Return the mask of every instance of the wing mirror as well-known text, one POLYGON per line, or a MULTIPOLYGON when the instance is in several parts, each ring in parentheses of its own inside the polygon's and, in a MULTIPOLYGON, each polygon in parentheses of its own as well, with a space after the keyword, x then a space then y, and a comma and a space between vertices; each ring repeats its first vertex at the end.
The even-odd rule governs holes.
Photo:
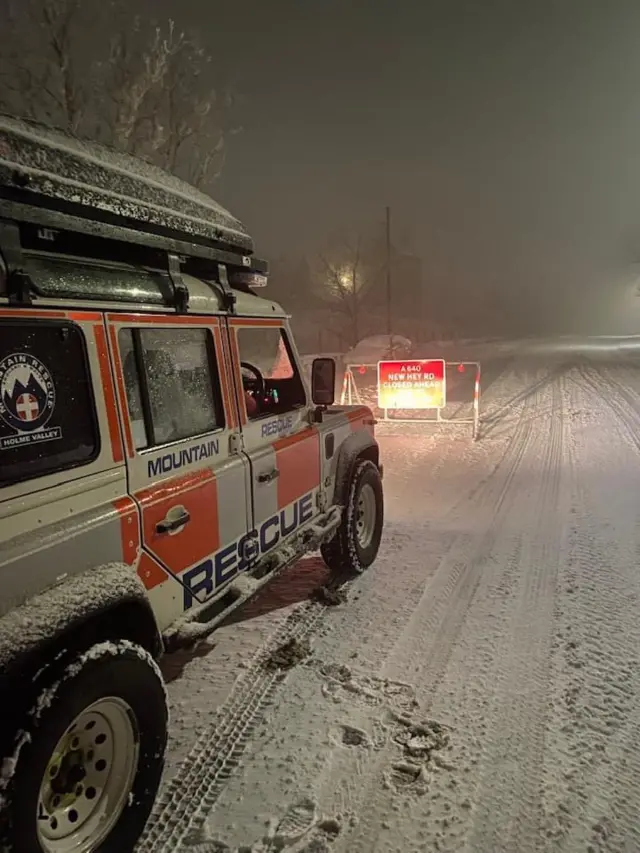
POLYGON ((313 359, 311 375, 312 400, 315 405, 320 406, 330 406, 334 403, 335 397, 335 389, 336 367, 334 359, 327 357, 313 359))

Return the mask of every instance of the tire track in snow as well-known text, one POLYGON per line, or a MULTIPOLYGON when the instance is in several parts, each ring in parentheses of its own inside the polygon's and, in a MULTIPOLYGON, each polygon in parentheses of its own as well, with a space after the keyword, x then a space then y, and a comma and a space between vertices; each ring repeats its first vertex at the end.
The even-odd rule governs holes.
MULTIPOLYGON (((450 549, 441 561, 435 574, 425 589, 419 602, 413 609, 412 617, 394 643, 384 665, 384 669, 389 670, 402 665, 407 656, 414 657, 417 652, 410 647, 421 644, 422 637, 429 630, 424 620, 423 603, 430 611, 446 610, 452 601, 469 601, 469 581, 474 573, 469 557, 478 554, 482 555, 489 551, 493 544, 497 528, 505 508, 505 501, 529 445, 532 435, 532 425, 531 416, 535 409, 534 398, 526 397, 513 438, 499 464, 485 481, 462 502, 456 506, 450 515, 468 519, 470 511, 476 516, 479 508, 485 519, 479 532, 459 534, 450 549)), ((448 631, 455 631, 455 620, 449 620, 448 631)), ((439 646, 444 650, 447 643, 443 643, 439 646)), ((459 617, 464 618, 464 607, 459 617)))
POLYGON ((622 400, 610 394, 620 386, 615 380, 608 381, 597 371, 581 365, 582 398, 588 401, 582 410, 611 417, 608 434, 617 432, 621 441, 594 442, 577 426, 574 439, 577 457, 576 503, 580 509, 571 532, 570 559, 563 579, 570 604, 563 625, 559 658, 561 700, 556 702, 558 740, 565 767, 563 787, 555 814, 551 815, 547 831, 549 849, 570 853, 581 848, 595 852, 627 853, 640 849, 640 830, 637 819, 640 808, 640 755, 637 748, 640 725, 640 685, 636 677, 640 664, 640 630, 638 626, 639 583, 637 577, 638 514, 620 506, 616 493, 622 485, 617 478, 628 470, 635 457, 635 467, 640 467, 636 434, 640 426, 638 413, 623 393, 622 400), (598 476, 604 465, 614 473, 609 479, 598 476))
MULTIPOLYGON (((432 582, 432 576, 410 564, 403 573, 403 584, 380 585, 380 573, 386 570, 385 563, 402 555, 415 530, 416 520, 403 518, 401 524, 388 519, 391 514, 388 510, 380 556, 373 567, 358 580, 357 589, 358 606, 353 612, 349 635, 345 640, 344 650, 347 654, 353 642, 358 650, 366 641, 366 658, 376 662, 386 657, 416 611, 416 601, 432 582), (387 616, 384 626, 379 625, 377 615, 382 607, 387 616)), ((447 519, 467 519, 478 515, 478 507, 490 506, 495 497, 495 483, 509 467, 518 466, 519 460, 513 460, 514 450, 524 452, 524 446, 519 444, 535 413, 534 395, 520 391, 514 396, 517 401, 518 422, 513 428, 512 440, 497 443, 501 452, 491 471, 474 484, 468 493, 451 502, 441 496, 442 489, 439 475, 461 451, 457 442, 446 442, 434 457, 428 456, 429 463, 424 475, 427 491, 425 499, 429 506, 436 502, 436 512, 425 519, 415 502, 415 483, 409 477, 409 484, 413 489, 414 499, 408 511, 418 517, 419 523, 434 527, 433 537, 424 537, 426 548, 421 557, 436 567, 442 559, 461 540, 459 528, 447 529, 447 519)), ((399 472, 394 469, 394 477, 401 476, 400 486, 396 482, 392 492, 386 487, 386 501, 389 506, 396 501, 406 502, 404 478, 409 476, 404 458, 399 472)), ((509 358, 486 396, 492 397, 499 383, 511 376, 513 369, 509 358)), ((419 451, 411 450, 412 472, 417 464, 424 465, 419 451)), ((534 384, 534 388, 549 381, 547 373, 534 384)), ((472 460, 480 445, 471 445, 469 453, 472 460)), ((424 436, 414 434, 414 438, 421 441, 424 436)))
MULTIPOLYGON (((192 748, 176 773, 159 797, 142 838, 137 848, 137 853, 174 853, 201 828, 239 762, 254 732, 272 701, 282 678, 281 674, 264 671, 263 662, 272 649, 294 637, 298 640, 309 637, 320 630, 327 614, 325 607, 308 601, 277 626, 264 646, 257 651, 247 670, 236 683, 224 704, 216 710, 215 720, 199 734, 192 748)), ((481 488, 490 488, 490 479, 481 488)))
MULTIPOLYGON (((389 638, 398 636, 413 612, 415 602, 423 593, 428 577, 423 568, 422 560, 435 562, 439 554, 451 547, 457 535, 454 531, 425 537, 425 549, 421 555, 407 555, 416 524, 424 524, 425 520, 414 498, 409 506, 404 477, 410 482, 417 465, 423 469, 425 482, 424 501, 429 506, 436 504, 439 508, 434 516, 430 516, 425 522, 431 527, 436 527, 440 519, 451 513, 445 497, 438 502, 438 483, 443 481, 438 473, 461 452, 456 442, 444 444, 441 452, 425 456, 419 452, 412 453, 408 460, 403 459, 399 472, 394 469, 393 492, 386 486, 385 490, 386 514, 385 529, 379 555, 373 566, 358 579, 352 604, 356 601, 343 649, 346 657, 351 650, 358 651, 366 644, 366 655, 369 660, 378 661, 388 652, 389 638), (380 575, 390 572, 390 566, 404 559, 403 584, 380 584, 380 575), (382 609, 388 618, 382 631, 377 617, 382 609), (398 520, 396 506, 406 507, 406 513, 398 520)), ((401 441, 406 436, 398 436, 401 441)))
POLYGON ((636 692, 633 704, 629 704, 625 709, 626 720, 615 735, 610 738, 601 761, 593 775, 590 787, 590 796, 584 804, 584 812, 596 818, 590 823, 592 847, 596 853, 633 853, 640 850, 640 827, 637 820, 640 810, 640 754, 638 748, 640 741, 640 701, 636 692), (607 798, 603 804, 602 791, 607 791, 607 798))
POLYGON ((511 526, 519 531, 514 541, 508 524, 503 525, 498 562, 492 567, 491 577, 468 616, 465 628, 431 712, 453 728, 453 749, 448 758, 454 771, 434 777, 429 804, 421 805, 415 820, 420 825, 413 844, 440 851, 531 850, 528 839, 538 837, 540 792, 543 785, 542 759, 547 731, 548 656, 552 632, 556 559, 540 559, 540 549, 548 547, 551 555, 559 537, 540 537, 540 529, 548 535, 550 512, 558 509, 560 459, 562 452, 561 389, 555 385, 543 399, 541 387, 534 407, 544 414, 551 398, 549 434, 538 424, 526 459, 536 461, 523 472, 522 487, 513 494, 511 526), (532 529, 522 530, 522 519, 540 524, 532 529))
MULTIPOLYGON (((406 565, 402 577, 402 583, 380 585, 380 573, 388 570, 387 564, 398 554, 400 558, 415 530, 416 521, 413 517, 401 524, 388 521, 379 558, 369 571, 359 578, 356 586, 358 605, 353 611, 349 634, 343 647, 346 658, 353 645, 355 651, 365 646, 367 660, 375 661, 385 660, 416 613, 416 601, 425 594, 426 589, 432 590, 437 569, 431 574, 412 564, 406 565), (384 627, 379 624, 378 615, 382 608, 385 613, 384 627)), ((500 485, 502 476, 507 476, 516 469, 525 450, 523 437, 531 428, 530 420, 535 414, 535 395, 522 395, 518 420, 511 442, 500 442, 499 447, 504 449, 492 470, 475 484, 468 493, 452 503, 438 508, 436 514, 425 519, 414 501, 409 511, 416 514, 420 522, 434 528, 433 536, 424 537, 425 549, 422 555, 423 560, 437 567, 442 561, 443 557, 464 541, 459 531, 460 523, 448 529, 447 520, 462 519, 463 524, 479 515, 496 500, 496 481, 500 485)), ((461 450, 455 442, 444 444, 442 452, 438 451, 435 462, 425 473, 425 480, 438 483, 437 473, 461 450)), ((438 492, 437 484, 424 498, 430 506, 438 492)), ((399 490, 396 486, 393 494, 386 499, 388 504, 397 498, 399 490)), ((549 376, 545 376, 539 382, 546 383, 549 376)))
POLYGON ((592 364, 581 368, 581 376, 583 380, 598 396, 605 404, 613 414, 624 426, 630 444, 640 451, 640 413, 638 409, 640 402, 631 391, 622 384, 611 377, 607 378, 592 364), (610 392, 613 388, 618 393, 620 398, 612 397, 610 392))
MULTIPOLYGON (((631 577, 621 575, 625 555, 617 549, 629 541, 630 531, 617 522, 615 535, 606 532, 596 537, 576 537, 577 561, 601 568, 609 566, 609 588, 587 584, 579 591, 582 598, 589 597, 587 617, 594 627, 588 636, 580 637, 576 647, 587 649, 581 655, 581 679, 576 691, 577 720, 574 730, 584 736, 574 746, 580 761, 576 775, 583 813, 589 817, 593 850, 638 850, 640 845, 637 817, 639 810, 640 766, 638 762, 639 685, 633 681, 640 662, 640 638, 637 628, 637 612, 624 613, 629 597, 634 595, 632 584, 637 560, 633 559, 631 577), (619 630, 627 622, 623 636, 619 630), (618 589, 610 589, 616 581, 618 589)), ((616 424, 627 444, 637 450, 638 411, 624 386, 599 372, 588 377, 590 386, 597 391, 620 422, 616 424), (613 387, 623 399, 617 400, 608 394, 613 387)), ((573 826, 565 848, 582 841, 585 835, 584 828, 573 826)), ((638 529, 636 520, 631 535, 637 544, 638 529)))
MULTIPOLYGON (((216 712, 215 720, 199 734, 192 748, 176 773, 159 797, 136 853, 173 853, 202 826, 236 767, 264 713, 271 703, 281 680, 281 675, 264 671, 263 664, 270 651, 292 637, 297 639, 308 638, 321 629, 327 613, 326 608, 310 602, 303 605, 279 625, 263 647, 259 649, 244 674, 236 683, 224 704, 216 712)), ((444 464, 445 459, 439 458, 439 465, 444 464)), ((398 597, 406 601, 406 594, 398 597)))
MULTIPOLYGON (((311 636, 321 627, 326 611, 316 605, 303 605, 277 629, 266 649, 261 651, 241 680, 237 682, 228 700, 216 713, 216 719, 199 738, 172 783, 159 801, 140 848, 158 853, 174 851, 202 825, 234 770, 254 732, 257 724, 276 693, 279 679, 263 672, 261 664, 267 651, 292 636, 299 638, 311 636)), ((531 436, 530 416, 534 415, 534 399, 530 398, 524 402, 515 435, 501 464, 474 495, 472 506, 484 498, 493 507, 493 518, 488 520, 490 529, 472 536, 458 537, 458 560, 477 550, 478 541, 490 550, 493 539, 492 527, 507 510, 505 503, 511 483, 518 469, 531 436)), ((447 630, 439 663, 432 664, 427 676, 435 682, 446 668, 448 655, 464 622, 465 612, 481 579, 469 577, 469 567, 452 566, 458 580, 448 584, 440 571, 440 602, 428 607, 435 616, 436 609, 439 616, 430 623, 435 632, 438 626, 447 630), (457 596, 457 619, 448 624, 447 615, 448 603, 457 596)), ((416 643, 416 654, 422 655, 422 642, 416 643)), ((363 773, 368 772, 370 765, 366 760, 362 766, 363 773)), ((421 625, 421 632, 430 631, 429 626, 421 625)), ((450 554, 449 569, 456 556, 450 554)), ((476 559, 476 575, 480 564, 476 559)))
POLYGON ((226 702, 216 710, 213 722, 199 734, 192 748, 176 773, 159 797, 135 853, 176 853, 203 825, 229 779, 236 769, 257 727, 262 719, 286 673, 266 669, 264 664, 271 651, 291 639, 301 640, 306 639, 319 629, 328 612, 328 608, 313 602, 306 602, 280 623, 232 689, 226 702))
MULTIPOLYGON (((558 566, 557 591, 554 613, 555 628, 550 657, 550 668, 552 681, 551 708, 544 763, 545 777, 545 789, 542 796, 543 817, 541 826, 540 851, 553 849, 554 835, 558 834, 556 828, 566 822, 568 811, 566 804, 559 797, 565 786, 568 763, 568 752, 562 731, 563 725, 562 721, 568 700, 566 666, 563 656, 566 628, 572 617, 567 615, 567 601, 573 589, 573 581, 569 580, 570 560, 568 555, 558 566)), ((565 448, 565 463, 567 467, 567 480, 571 496, 572 516, 579 504, 576 456, 570 422, 583 403, 582 398, 575 399, 576 389, 581 390, 579 382, 580 370, 575 366, 565 377, 567 400, 565 426, 566 437, 565 448)), ((570 530, 566 533, 568 554, 571 546, 570 530)), ((570 526, 573 522, 571 518, 564 521, 570 526)))
POLYGON ((590 363, 595 375, 606 385, 612 384, 629 405, 635 414, 640 417, 640 391, 637 384, 640 379, 640 361, 636 360, 635 364, 625 360, 622 365, 617 365, 615 370, 611 367, 590 363))
MULTIPOLYGON (((421 713, 426 712, 441 680, 473 599, 481 582, 485 587, 491 582, 483 578, 482 568, 489 556, 498 534, 501 522, 510 509, 507 502, 514 479, 527 452, 533 435, 532 415, 535 411, 536 397, 530 396, 525 399, 516 431, 501 467, 474 498, 484 497, 491 509, 485 529, 471 536, 462 536, 442 561, 432 581, 428 586, 403 634, 399 637, 382 670, 383 676, 405 668, 421 686, 421 692, 427 694, 427 702, 421 713)), ((380 778, 384 769, 392 760, 394 744, 387 744, 386 748, 361 760, 359 778, 343 783, 342 799, 347 809, 358 814, 358 827, 339 840, 337 849, 347 850, 351 853, 372 853, 380 837, 382 816, 389 793, 380 790, 380 778)), ((517 567, 518 542, 511 565, 512 570, 517 567)))
POLYGON ((512 592, 511 609, 501 645, 496 649, 491 674, 487 680, 493 689, 486 727, 490 732, 481 759, 482 772, 473 795, 475 806, 472 825, 463 847, 457 845, 450 849, 474 851, 533 851, 537 849, 543 816, 541 806, 545 784, 543 762, 546 747, 548 720, 548 705, 551 688, 550 655, 553 636, 557 569, 563 549, 562 520, 568 508, 569 493, 561 486, 564 439, 562 377, 551 386, 552 405, 549 436, 539 431, 536 439, 543 458, 537 493, 528 516, 533 525, 524 538, 516 587, 512 592))

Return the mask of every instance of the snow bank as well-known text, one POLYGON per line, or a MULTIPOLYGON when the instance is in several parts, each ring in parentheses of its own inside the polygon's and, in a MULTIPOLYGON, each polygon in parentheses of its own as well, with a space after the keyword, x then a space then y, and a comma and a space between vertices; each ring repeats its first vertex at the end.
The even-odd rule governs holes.
POLYGON ((497 345, 502 349, 506 348, 515 353, 521 354, 564 353, 579 353, 583 354, 600 353, 609 353, 640 350, 640 336, 588 336, 567 335, 551 338, 532 338, 503 342, 497 345))
MULTIPOLYGON (((377 335, 362 339, 358 344, 347 352, 344 357, 346 363, 351 364, 376 363, 389 357, 390 352, 389 335, 377 335)), ((399 335, 391 335, 395 354, 399 357, 409 357, 413 348, 413 343, 408 339, 399 335)))

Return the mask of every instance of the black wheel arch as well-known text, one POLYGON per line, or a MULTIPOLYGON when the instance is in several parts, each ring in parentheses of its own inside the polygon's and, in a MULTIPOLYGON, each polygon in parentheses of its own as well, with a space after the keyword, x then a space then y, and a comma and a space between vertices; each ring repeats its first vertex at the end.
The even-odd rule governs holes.
POLYGON ((371 434, 363 430, 353 434, 342 444, 339 453, 336 472, 335 487, 333 497, 333 503, 345 506, 348 500, 350 485, 357 464, 363 460, 371 461, 381 472, 379 444, 371 434))

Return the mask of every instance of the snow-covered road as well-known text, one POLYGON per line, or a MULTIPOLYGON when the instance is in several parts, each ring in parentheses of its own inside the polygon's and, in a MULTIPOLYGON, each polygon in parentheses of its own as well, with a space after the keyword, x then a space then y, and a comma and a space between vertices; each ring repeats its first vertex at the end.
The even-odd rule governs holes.
POLYGON ((473 445, 467 427, 380 426, 378 432, 385 464, 386 528, 382 552, 371 570, 347 587, 347 602, 331 608, 307 598, 327 576, 317 557, 300 562, 193 655, 165 661, 174 721, 165 789, 141 849, 155 853, 211 853, 215 851, 337 853, 407 853, 429 851, 465 853, 537 853, 541 851, 636 853, 640 850, 640 390, 640 355, 601 351, 586 357, 566 351, 495 361, 496 375, 484 395, 482 440, 473 445), (311 656, 283 674, 264 667, 265 653, 292 637, 310 645, 311 656))

